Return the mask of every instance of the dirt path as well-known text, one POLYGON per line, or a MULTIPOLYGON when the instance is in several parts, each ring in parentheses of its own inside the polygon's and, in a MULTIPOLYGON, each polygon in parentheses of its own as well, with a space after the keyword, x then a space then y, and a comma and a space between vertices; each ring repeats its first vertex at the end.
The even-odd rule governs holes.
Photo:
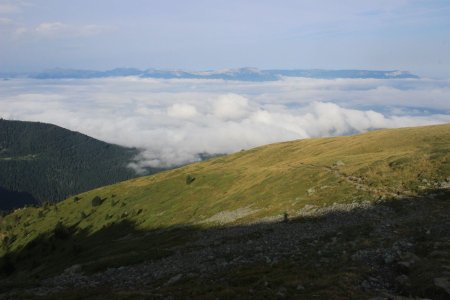
POLYGON ((367 191, 375 195, 388 197, 395 198, 401 197, 402 195, 388 191, 384 189, 375 188, 365 183, 363 178, 346 174, 339 171, 340 170, 336 167, 324 166, 320 165, 312 164, 301 163, 301 165, 317 169, 321 169, 333 174, 338 178, 344 180, 349 183, 353 185, 357 190, 367 191))

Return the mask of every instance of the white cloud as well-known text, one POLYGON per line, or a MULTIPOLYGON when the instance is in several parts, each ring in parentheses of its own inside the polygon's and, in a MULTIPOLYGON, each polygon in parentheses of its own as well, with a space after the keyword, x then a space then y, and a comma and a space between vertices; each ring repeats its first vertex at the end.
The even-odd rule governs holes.
POLYGON ((10 3, 0 3, 0 14, 9 14, 16 13, 20 11, 20 6, 16 4, 10 3))
POLYGON ((12 20, 8 18, 0 17, 0 25, 11 25, 13 21, 12 20))
POLYGON ((217 80, 178 80, 123 78, 84 80, 19 80, 0 81, 0 117, 53 123, 113 143, 142 148, 142 153, 132 165, 137 171, 146 166, 164 166, 180 164, 198 160, 198 153, 228 153, 269 143, 312 137, 329 136, 361 132, 377 128, 389 128, 450 122, 450 82, 443 80, 389 80, 359 79, 329 80, 294 78, 270 82, 237 82, 217 80))
POLYGON ((249 111, 248 99, 239 95, 235 94, 227 94, 219 97, 214 103, 213 115, 220 119, 225 120, 236 120, 241 119, 247 116, 249 111))
POLYGON ((51 38, 70 37, 85 37, 97 35, 106 32, 112 29, 107 27, 92 24, 86 25, 75 25, 67 24, 60 22, 46 22, 37 25, 34 29, 28 29, 28 33, 43 37, 51 38))
POLYGON ((52 23, 42 23, 37 26, 36 25, 35 31, 36 33, 44 35, 51 36, 62 34, 68 30, 68 26, 62 23, 58 22, 54 22, 52 23))
POLYGON ((26 25, 20 22, 14 21, 8 18, 0 18, 0 30, 2 26, 6 37, 13 37, 14 39, 31 40, 42 40, 76 38, 83 38, 95 36, 114 31, 114 27, 91 24, 77 25, 60 22, 45 22, 34 25, 26 25))
POLYGON ((183 119, 190 119, 197 116, 198 114, 197 110, 194 106, 187 104, 179 103, 175 103, 177 104, 174 104, 168 108, 168 115, 171 117, 183 119))

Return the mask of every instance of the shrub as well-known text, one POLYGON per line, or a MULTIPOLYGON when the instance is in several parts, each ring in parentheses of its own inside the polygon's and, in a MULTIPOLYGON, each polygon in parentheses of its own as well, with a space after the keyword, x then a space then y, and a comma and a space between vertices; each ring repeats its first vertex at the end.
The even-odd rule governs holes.
POLYGON ((70 229, 66 227, 60 222, 58 222, 55 227, 54 230, 54 234, 55 238, 60 239, 67 239, 71 234, 71 233, 70 229))
POLYGON ((2 240, 2 245, 3 249, 8 249, 8 248, 10 244, 10 240, 9 236, 4 236, 2 240))
POLYGON ((95 196, 91 201, 92 206, 94 207, 99 206, 101 205, 103 201, 102 200, 99 196, 95 196))
POLYGON ((186 184, 188 185, 192 183, 195 179, 195 177, 189 174, 186 176, 186 184))
POLYGON ((43 204, 43 206, 44 210, 45 210, 49 209, 50 203, 47 201, 46 200, 43 204))
POLYGON ((285 223, 289 222, 289 216, 287 212, 284 212, 283 216, 283 220, 285 223))
POLYGON ((77 196, 76 195, 73 199, 75 203, 79 201, 80 199, 82 199, 77 196))
POLYGON ((14 218, 14 220, 16 224, 20 222, 21 218, 21 216, 19 215, 15 215, 14 218))

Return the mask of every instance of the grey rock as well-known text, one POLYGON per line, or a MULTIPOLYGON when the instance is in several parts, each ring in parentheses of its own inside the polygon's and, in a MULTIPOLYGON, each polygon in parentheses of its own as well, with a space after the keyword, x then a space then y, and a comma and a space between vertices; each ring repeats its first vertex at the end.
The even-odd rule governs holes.
POLYGON ((281 287, 278 289, 277 296, 281 297, 285 297, 287 292, 287 289, 285 287, 281 287))
POLYGON ((73 274, 81 273, 82 268, 81 265, 77 264, 73 265, 71 267, 67 268, 64 270, 64 274, 68 275, 73 274))
POLYGON ((362 289, 367 291, 372 289, 372 287, 369 281, 365 280, 361 283, 361 285, 362 289))
POLYGON ((408 276, 404 274, 400 275, 395 278, 395 280, 401 287, 409 287, 410 285, 410 281, 408 276))
POLYGON ((165 285, 170 285, 174 284, 182 279, 183 275, 182 274, 178 274, 172 277, 167 281, 165 285))
POLYGON ((434 278, 434 285, 439 288, 441 289, 450 296, 450 281, 448 278, 444 277, 439 277, 441 278, 434 278))
POLYGON ((336 161, 334 165, 338 167, 338 166, 342 166, 346 164, 342 161, 340 160, 339 160, 337 161, 336 161))
POLYGON ((395 256, 389 253, 386 253, 384 256, 384 261, 386 264, 390 264, 394 262, 395 260, 395 256))

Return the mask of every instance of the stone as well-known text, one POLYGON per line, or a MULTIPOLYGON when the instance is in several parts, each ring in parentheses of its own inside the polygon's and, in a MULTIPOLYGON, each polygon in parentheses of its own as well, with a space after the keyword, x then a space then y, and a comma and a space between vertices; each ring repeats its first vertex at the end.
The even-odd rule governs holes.
POLYGON ((435 286, 441 289, 450 296, 450 281, 449 279, 444 277, 439 277, 441 278, 434 278, 434 280, 433 281, 435 286))
POLYGON ((343 162, 343 161, 339 160, 335 162, 335 166, 342 166, 346 164, 343 162))
POLYGON ((394 255, 390 254, 391 253, 386 253, 384 256, 384 261, 386 264, 390 264, 394 262, 395 260, 395 259, 394 255))
POLYGON ((313 195, 316 191, 315 188, 310 188, 307 190, 307 194, 309 195, 313 195))
POLYGON ((182 274, 178 274, 172 277, 167 281, 165 285, 170 285, 174 284, 182 279, 183 275, 182 274))
POLYGON ((405 272, 406 273, 411 271, 413 264, 411 262, 405 261, 399 261, 401 262, 397 262, 397 265, 399 269, 401 272, 405 272))
POLYGON ((361 283, 361 287, 366 290, 369 290, 371 287, 370 283, 368 282, 370 281, 365 280, 361 283))
POLYGON ((411 252, 407 252, 403 254, 401 258, 401 261, 398 262, 397 265, 402 272, 410 272, 414 267, 420 260, 420 259, 418 256, 411 252))
POLYGON ((285 287, 281 287, 278 289, 277 296, 281 297, 285 297, 286 295, 287 289, 285 287))
POLYGON ((395 280, 401 287, 406 287, 410 286, 410 281, 408 276, 404 274, 400 275, 395 278, 395 280))
POLYGON ((81 265, 77 264, 73 265, 71 267, 67 268, 64 270, 64 274, 70 275, 68 274, 74 274, 81 273, 82 268, 81 265))
POLYGON ((429 255, 429 256, 433 258, 438 258, 447 257, 449 255, 447 251, 437 250, 432 251, 429 255))

